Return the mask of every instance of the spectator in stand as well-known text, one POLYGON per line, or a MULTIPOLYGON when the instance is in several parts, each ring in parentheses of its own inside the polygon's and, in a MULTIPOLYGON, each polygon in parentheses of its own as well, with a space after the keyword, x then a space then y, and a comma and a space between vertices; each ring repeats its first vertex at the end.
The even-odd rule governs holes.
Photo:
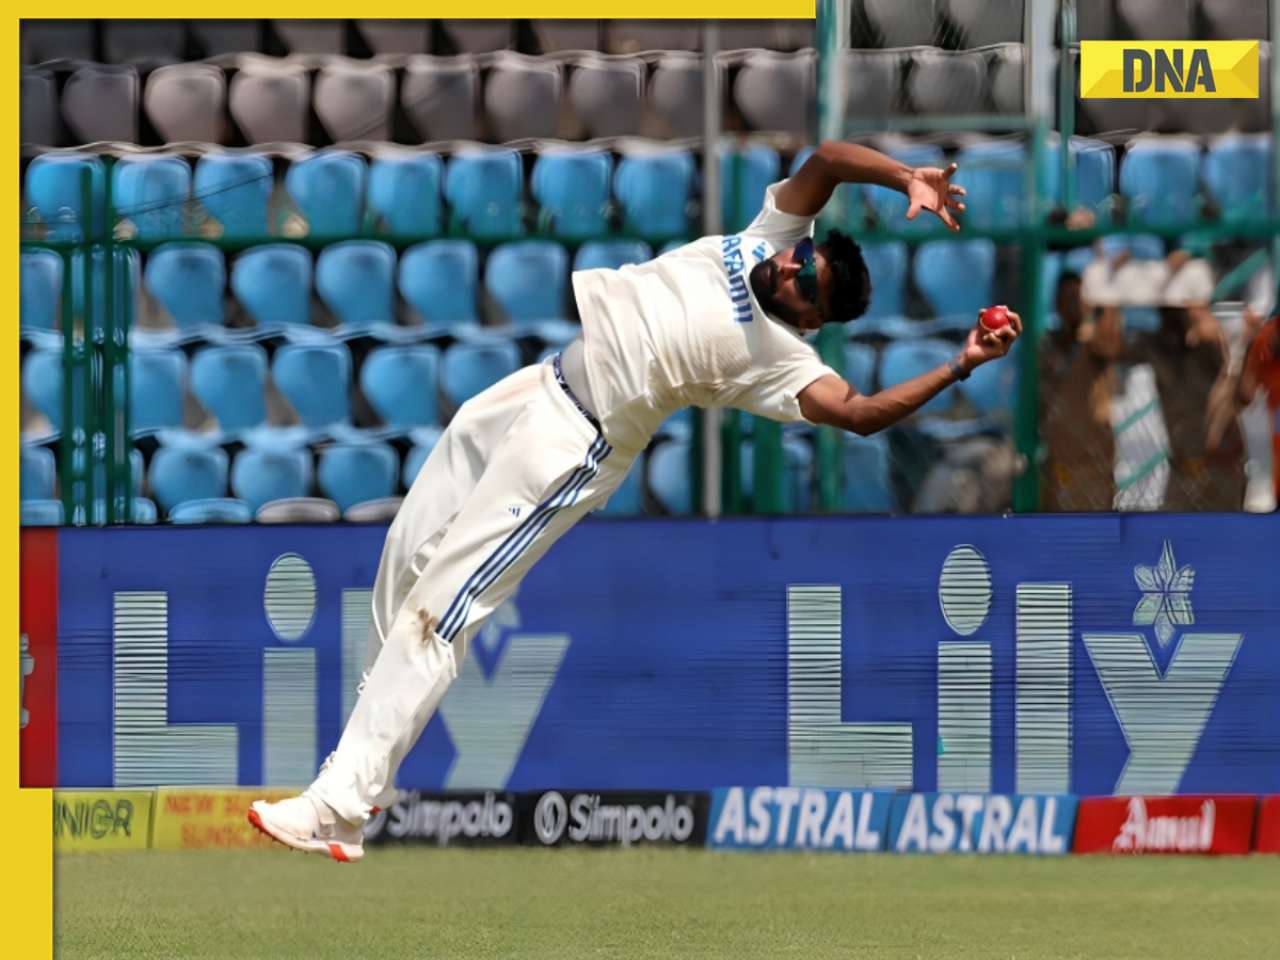
MULTIPOLYGON (((1055 293, 1055 305, 1060 327, 1045 334, 1040 346, 1040 437, 1045 455, 1042 464, 1042 509, 1048 511, 1111 511, 1115 495, 1114 464, 1115 448, 1111 417, 1111 402, 1115 387, 1113 363, 1120 348, 1117 335, 1103 336, 1098 323, 1089 318, 1092 309, 1084 300, 1080 275, 1068 271, 1060 275, 1055 293)), ((1113 309, 1107 321, 1114 327, 1119 325, 1113 309)))
POLYGON ((1212 446, 1236 427, 1237 415, 1261 392, 1265 393, 1272 420, 1272 468, 1275 502, 1280 504, 1280 315, 1274 315, 1263 325, 1260 315, 1246 308, 1246 334, 1249 344, 1243 365, 1238 375, 1231 380, 1230 388, 1210 412, 1209 441, 1212 446))

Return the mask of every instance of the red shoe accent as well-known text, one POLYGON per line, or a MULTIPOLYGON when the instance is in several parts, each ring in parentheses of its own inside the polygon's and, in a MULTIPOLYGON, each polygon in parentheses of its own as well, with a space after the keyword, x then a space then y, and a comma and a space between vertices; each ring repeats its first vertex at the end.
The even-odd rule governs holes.
POLYGON ((340 845, 336 843, 331 843, 328 845, 329 851, 333 859, 340 862, 350 862, 348 857, 343 851, 340 845))
POLYGON ((381 807, 375 805, 371 806, 370 815, 376 815, 381 812, 381 807))

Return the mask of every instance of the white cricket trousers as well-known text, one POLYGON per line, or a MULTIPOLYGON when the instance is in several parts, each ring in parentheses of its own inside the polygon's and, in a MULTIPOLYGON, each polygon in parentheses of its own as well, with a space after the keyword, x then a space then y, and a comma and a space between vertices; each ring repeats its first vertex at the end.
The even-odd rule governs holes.
POLYGON ((423 465, 388 532, 374 586, 366 681, 337 747, 309 790, 348 822, 363 823, 373 805, 384 806, 393 797, 396 771, 439 705, 464 660, 466 645, 486 618, 512 594, 527 571, 563 533, 587 513, 602 506, 624 478, 635 455, 613 450, 587 412, 579 407, 550 361, 520 370, 464 403, 423 465))

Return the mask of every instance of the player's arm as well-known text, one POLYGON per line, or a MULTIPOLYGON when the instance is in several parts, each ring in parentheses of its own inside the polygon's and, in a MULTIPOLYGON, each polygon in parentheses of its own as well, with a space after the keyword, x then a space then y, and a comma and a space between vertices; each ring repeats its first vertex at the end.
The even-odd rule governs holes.
POLYGON ((952 361, 916 377, 870 395, 861 395, 842 378, 831 375, 819 378, 798 394, 801 414, 811 423, 832 426, 864 436, 883 430, 913 413, 942 390, 969 373, 980 364, 1004 356, 1022 329, 1021 318, 1010 310, 1008 325, 991 332, 978 325, 971 331, 964 347, 952 361))
POLYGON ((1242 366, 1238 373, 1230 379, 1227 389, 1211 395, 1207 410, 1206 443, 1210 449, 1216 449, 1223 439, 1230 424, 1241 411, 1252 403, 1261 388, 1261 369, 1267 355, 1267 346, 1259 329, 1261 320, 1246 307, 1246 331, 1252 333, 1242 366))
POLYGON ((964 211, 964 187, 949 183, 958 166, 953 162, 946 169, 929 167, 913 168, 870 147, 836 141, 824 141, 789 180, 779 189, 776 200, 778 209, 785 213, 808 217, 816 216, 830 199, 835 188, 843 183, 863 183, 881 186, 907 194, 910 202, 906 217, 912 221, 922 209, 934 212, 952 231, 960 228, 952 213, 964 211))

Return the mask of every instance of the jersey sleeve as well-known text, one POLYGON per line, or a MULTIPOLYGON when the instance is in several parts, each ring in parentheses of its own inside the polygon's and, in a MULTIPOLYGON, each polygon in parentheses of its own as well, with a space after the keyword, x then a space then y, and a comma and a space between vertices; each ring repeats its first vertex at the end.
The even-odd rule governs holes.
POLYGON ((777 192, 788 181, 784 180, 771 185, 766 189, 763 206, 760 212, 744 232, 752 236, 762 237, 772 243, 775 249, 782 249, 793 245, 802 239, 813 234, 815 220, 811 217, 794 215, 779 210, 776 201, 777 192))
POLYGON ((742 409, 755 415, 782 422, 804 422, 797 396, 809 385, 827 375, 838 376, 836 371, 824 363, 815 351, 805 343, 797 341, 795 349, 765 365, 760 366, 749 380, 735 384, 726 400, 727 405, 742 409))

